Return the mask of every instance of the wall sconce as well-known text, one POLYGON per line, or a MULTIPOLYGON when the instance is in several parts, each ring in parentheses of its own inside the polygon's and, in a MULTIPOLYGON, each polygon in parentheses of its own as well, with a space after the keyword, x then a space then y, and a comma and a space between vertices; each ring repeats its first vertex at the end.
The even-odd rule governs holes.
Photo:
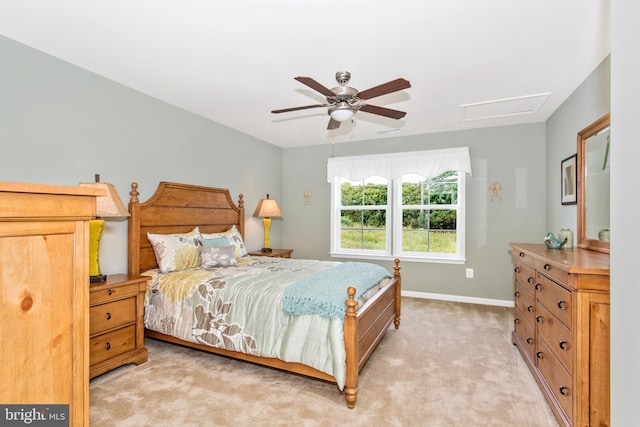
POLYGON ((100 182, 100 174, 95 174, 95 183, 80 183, 78 187, 93 188, 98 188, 107 190, 107 196, 100 196, 96 198, 96 219, 88 221, 90 230, 89 237, 89 270, 91 283, 101 282, 106 280, 106 275, 102 274, 100 270, 99 259, 99 248, 101 236, 105 226, 105 222, 103 218, 124 218, 129 216, 129 213, 113 185, 109 183, 100 182))
POLYGON ((273 252, 271 251, 269 239, 269 234, 271 223, 271 218, 280 218, 283 217, 275 199, 270 199, 268 193, 266 199, 261 199, 255 211, 253 216, 263 218, 264 232, 264 246, 260 252, 267 253, 273 252))
POLYGON ((489 189, 490 196, 492 201, 496 198, 501 201, 501 186, 498 182, 494 182, 490 184, 489 189))
POLYGON ((304 205, 311 205, 311 201, 312 195, 310 191, 306 190, 303 195, 304 201, 304 205))

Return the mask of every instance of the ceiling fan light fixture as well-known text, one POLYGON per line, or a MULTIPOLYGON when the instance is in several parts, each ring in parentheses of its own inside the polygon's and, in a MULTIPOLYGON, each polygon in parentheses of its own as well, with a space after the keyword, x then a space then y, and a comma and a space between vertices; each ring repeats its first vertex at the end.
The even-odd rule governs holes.
POLYGON ((353 118, 355 113, 352 107, 345 102, 341 102, 338 106, 331 108, 329 113, 331 117, 335 120, 339 122, 347 121, 353 118))

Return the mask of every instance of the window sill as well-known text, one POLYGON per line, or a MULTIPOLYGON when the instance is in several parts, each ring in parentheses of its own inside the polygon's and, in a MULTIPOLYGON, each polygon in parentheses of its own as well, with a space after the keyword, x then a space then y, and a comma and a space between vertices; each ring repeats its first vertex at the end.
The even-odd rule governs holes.
POLYGON ((427 257, 394 256, 386 255, 358 254, 348 253, 337 253, 333 252, 329 254, 333 258, 359 259, 366 260, 388 260, 392 261, 399 258, 401 262, 433 263, 444 264, 456 264, 461 265, 466 263, 467 259, 451 258, 427 257))

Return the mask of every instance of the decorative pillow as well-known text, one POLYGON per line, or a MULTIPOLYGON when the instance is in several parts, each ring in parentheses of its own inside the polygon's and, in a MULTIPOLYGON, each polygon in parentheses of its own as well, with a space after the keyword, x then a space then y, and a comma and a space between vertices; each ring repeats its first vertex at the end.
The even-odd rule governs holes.
POLYGON ((209 239, 203 238, 202 242, 202 246, 211 246, 215 247, 230 246, 230 242, 228 238, 229 237, 223 236, 219 237, 211 238, 209 239))
POLYGON ((229 244, 235 247, 235 257, 238 258, 248 255, 246 248, 241 235, 241 234, 234 224, 231 229, 221 233, 203 234, 201 235, 203 239, 207 240, 210 239, 216 239, 221 237, 225 237, 229 239, 229 244))
POLYGON ((222 267, 239 266, 235 258, 235 246, 201 246, 199 249, 202 267, 222 267))
POLYGON ((199 267, 201 263, 200 255, 198 248, 201 237, 198 226, 188 233, 178 234, 155 234, 147 233, 147 237, 153 248, 158 265, 161 272, 166 273, 191 268, 199 267))

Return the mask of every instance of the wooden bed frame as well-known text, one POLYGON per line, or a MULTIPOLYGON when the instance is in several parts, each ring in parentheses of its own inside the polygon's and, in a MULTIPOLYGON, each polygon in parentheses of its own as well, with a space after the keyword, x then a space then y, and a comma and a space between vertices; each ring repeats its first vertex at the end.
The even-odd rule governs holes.
MULTIPOLYGON (((197 225, 203 233, 223 232, 235 225, 244 239, 244 220, 245 216, 243 194, 239 194, 239 201, 236 206, 226 189, 166 182, 160 182, 153 196, 146 202, 140 203, 138 199, 138 184, 134 182, 131 186, 129 209, 131 215, 128 222, 128 269, 130 274, 136 275, 157 267, 156 257, 145 233, 167 234, 189 232, 197 225)), ((399 329, 401 304, 401 282, 399 260, 395 259, 393 279, 356 311, 357 303, 354 299, 355 289, 350 287, 345 295, 347 308, 344 323, 344 334, 346 357, 346 381, 344 391, 348 407, 354 409, 357 398, 359 373, 392 323, 399 329)), ((336 383, 332 376, 300 363, 292 363, 273 358, 261 357, 184 341, 155 331, 145 330, 145 336, 267 366, 336 383)))

